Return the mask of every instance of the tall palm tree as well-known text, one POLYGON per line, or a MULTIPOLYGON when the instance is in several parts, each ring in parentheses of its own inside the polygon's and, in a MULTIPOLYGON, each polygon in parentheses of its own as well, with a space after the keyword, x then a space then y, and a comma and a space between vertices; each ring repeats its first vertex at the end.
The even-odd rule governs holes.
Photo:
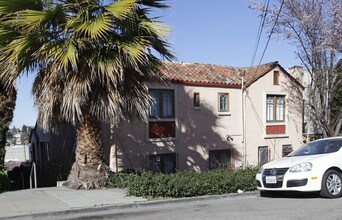
POLYGON ((108 182, 108 167, 103 161, 103 153, 101 127, 101 122, 117 124, 122 117, 136 117, 145 118, 149 107, 149 98, 147 88, 143 82, 160 77, 159 70, 162 66, 162 61, 154 54, 159 54, 162 59, 170 60, 174 58, 166 40, 168 28, 150 16, 151 9, 168 8, 161 0, 116 0, 112 1, 90 0, 0 0, 0 45, 4 45, 0 57, 0 79, 6 82, 13 82, 17 77, 26 72, 37 72, 33 87, 33 92, 38 110, 38 121, 46 130, 61 122, 70 122, 76 126, 76 159, 68 179, 71 188, 96 188, 106 186, 108 182))

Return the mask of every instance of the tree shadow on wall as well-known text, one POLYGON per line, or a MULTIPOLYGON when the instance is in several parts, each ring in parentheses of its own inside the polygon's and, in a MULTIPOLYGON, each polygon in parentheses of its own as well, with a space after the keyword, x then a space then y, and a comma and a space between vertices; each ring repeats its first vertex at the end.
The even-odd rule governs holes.
MULTIPOLYGON (((207 100, 207 95, 201 88, 201 104, 200 108, 193 108, 193 92, 197 92, 198 87, 186 87, 186 91, 183 85, 174 85, 167 88, 175 88, 175 105, 177 122, 176 131, 176 138, 168 141, 154 141, 148 139, 148 123, 136 120, 134 121, 126 120, 122 122, 116 127, 107 126, 104 133, 104 138, 105 146, 112 146, 104 150, 110 151, 111 162, 111 166, 116 171, 143 169, 150 170, 150 162, 151 155, 175 153, 176 157, 176 167, 180 170, 188 170, 201 171, 208 170, 210 165, 209 160, 209 154, 219 160, 224 160, 225 155, 220 155, 220 152, 225 152, 229 151, 230 157, 229 165, 233 166, 242 160, 241 149, 241 136, 232 136, 226 137, 231 134, 237 134, 241 132, 238 126, 233 123, 232 117, 239 117, 236 112, 229 116, 218 116, 217 109, 213 106, 217 106, 217 100, 207 100), (209 101, 214 104, 209 105, 209 101)), ((217 92, 215 89, 214 93, 217 98, 217 92)))
POLYGON ((286 101, 288 113, 290 115, 294 117, 289 118, 290 122, 292 119, 292 124, 294 124, 296 133, 303 133, 303 116, 304 112, 303 103, 303 87, 301 87, 299 82, 291 78, 285 74, 284 75, 288 78, 287 82, 282 85, 283 89, 288 93, 288 97, 289 97, 286 101))

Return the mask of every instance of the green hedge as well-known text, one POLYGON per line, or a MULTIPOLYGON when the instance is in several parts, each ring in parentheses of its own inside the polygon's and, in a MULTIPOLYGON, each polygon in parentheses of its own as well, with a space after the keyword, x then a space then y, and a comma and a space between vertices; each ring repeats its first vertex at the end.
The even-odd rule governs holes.
POLYGON ((10 180, 7 175, 6 171, 4 170, 0 170, 0 193, 4 192, 9 190, 11 185, 10 180))
POLYGON ((190 172, 178 172, 174 174, 152 174, 151 172, 131 173, 130 174, 124 173, 113 173, 111 176, 111 186, 115 188, 128 188, 128 195, 150 197, 156 198, 159 197, 170 197, 174 198, 199 196, 206 195, 213 195, 233 193, 237 192, 239 189, 243 191, 251 191, 256 190, 255 177, 258 169, 254 167, 246 168, 234 170, 223 169, 203 172, 202 173, 190 172))

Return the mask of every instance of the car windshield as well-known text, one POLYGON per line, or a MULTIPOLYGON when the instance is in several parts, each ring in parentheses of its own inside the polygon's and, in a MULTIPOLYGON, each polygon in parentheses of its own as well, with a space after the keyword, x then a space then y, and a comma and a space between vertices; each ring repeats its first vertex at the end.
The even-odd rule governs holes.
POLYGON ((342 144, 342 139, 330 139, 326 140, 323 140, 311 142, 307 144, 304 145, 290 154, 289 153, 288 157, 299 156, 314 155, 319 154, 323 154, 336 152, 341 148, 342 144))

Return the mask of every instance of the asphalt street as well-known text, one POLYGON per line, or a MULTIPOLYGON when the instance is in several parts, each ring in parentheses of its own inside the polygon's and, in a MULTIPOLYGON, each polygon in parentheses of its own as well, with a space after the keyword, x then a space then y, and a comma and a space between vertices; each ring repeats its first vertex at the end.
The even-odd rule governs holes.
MULTIPOLYGON (((137 219, 141 220, 162 219, 178 220, 187 219, 253 219, 267 220, 268 219, 308 219, 312 220, 317 219, 342 219, 342 199, 325 199, 321 198, 316 194, 292 195, 283 195, 279 197, 260 197, 257 193, 251 195, 204 200, 184 201, 180 200, 169 203, 167 202, 154 205, 136 206, 126 209, 105 210, 101 212, 85 213, 73 213, 72 217, 64 214, 63 219, 101 219, 105 220, 114 219, 129 219, 133 220, 137 219)), ((54 219, 58 217, 56 215, 54 219)))

